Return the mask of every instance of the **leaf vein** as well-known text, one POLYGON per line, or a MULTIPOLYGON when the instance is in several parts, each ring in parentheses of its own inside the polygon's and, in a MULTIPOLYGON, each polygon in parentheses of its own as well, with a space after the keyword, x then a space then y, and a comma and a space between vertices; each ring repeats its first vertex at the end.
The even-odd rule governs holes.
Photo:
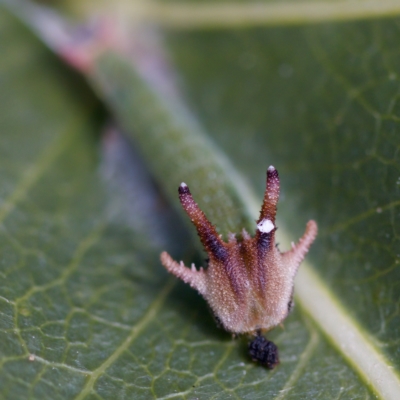
POLYGON ((175 281, 171 279, 167 283, 145 313, 140 321, 132 327, 130 334, 126 338, 115 350, 97 369, 93 371, 90 378, 81 392, 74 400, 79 400, 83 399, 92 392, 95 382, 118 358, 125 350, 126 352, 138 336, 149 323, 153 321, 162 305, 175 284, 175 281))

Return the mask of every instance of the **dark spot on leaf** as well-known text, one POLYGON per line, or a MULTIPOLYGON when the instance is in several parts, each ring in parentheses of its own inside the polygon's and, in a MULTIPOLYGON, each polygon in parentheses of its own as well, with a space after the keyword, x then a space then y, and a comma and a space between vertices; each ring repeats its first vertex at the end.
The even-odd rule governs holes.
POLYGON ((252 360, 272 370, 279 362, 278 348, 274 343, 268 340, 264 336, 260 335, 250 342, 248 348, 249 354, 252 360))

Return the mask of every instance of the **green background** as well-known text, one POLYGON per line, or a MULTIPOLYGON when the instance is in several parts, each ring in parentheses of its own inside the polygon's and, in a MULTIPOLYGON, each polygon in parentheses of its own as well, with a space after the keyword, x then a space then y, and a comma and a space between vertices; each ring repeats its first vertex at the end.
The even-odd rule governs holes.
POLYGON ((391 19, 262 28, 180 31, 169 29, 160 33, 157 54, 162 61, 165 53, 173 73, 162 78, 177 89, 170 102, 156 77, 163 65, 143 73, 130 58, 106 52, 84 78, 52 54, 31 31, 2 8, 0 30, 3 41, 0 65, 0 177, 0 399, 153 399, 350 399, 376 398, 366 378, 361 379, 335 343, 325 337, 319 325, 301 306, 301 300, 282 328, 278 327, 268 335, 280 348, 281 365, 271 372, 255 365, 246 356, 246 339, 234 339, 216 327, 203 298, 164 271, 158 255, 164 249, 187 262, 204 263, 193 229, 179 208, 176 189, 182 180, 189 184, 195 197, 222 233, 254 225, 256 217, 244 204, 240 177, 258 196, 261 205, 267 167, 272 163, 280 172, 282 189, 278 220, 291 241, 299 238, 311 217, 319 223, 320 233, 307 259, 348 316, 398 374, 399 367, 400 195, 399 76, 399 19, 391 19), (116 132, 123 130, 131 140, 131 145, 116 132))

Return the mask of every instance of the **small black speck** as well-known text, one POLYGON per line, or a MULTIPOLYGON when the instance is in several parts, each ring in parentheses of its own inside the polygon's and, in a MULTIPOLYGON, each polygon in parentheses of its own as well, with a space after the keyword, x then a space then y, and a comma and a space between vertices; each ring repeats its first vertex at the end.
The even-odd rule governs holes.
POLYGON ((249 354, 252 360, 272 370, 279 362, 279 358, 278 349, 276 345, 272 342, 268 340, 262 335, 258 335, 255 339, 250 342, 248 348, 249 354))
POLYGON ((291 313, 294 307, 294 303, 293 296, 292 296, 288 304, 288 313, 291 313))
POLYGON ((220 318, 211 311, 215 321, 218 328, 223 328, 222 322, 220 318))

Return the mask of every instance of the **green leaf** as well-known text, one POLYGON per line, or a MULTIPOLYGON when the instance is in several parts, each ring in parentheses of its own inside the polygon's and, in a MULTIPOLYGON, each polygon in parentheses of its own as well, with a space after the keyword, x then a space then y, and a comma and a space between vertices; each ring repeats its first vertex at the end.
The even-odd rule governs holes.
MULTIPOLYGON (((400 144, 398 108, 399 84, 397 66, 398 56, 394 39, 399 33, 399 19, 378 21, 245 31, 238 33, 225 32, 170 35, 170 42, 175 51, 177 64, 181 66, 193 106, 218 144, 257 187, 259 162, 266 159, 282 171, 283 197, 279 210, 297 238, 306 219, 315 217, 320 227, 319 242, 312 261, 325 283, 340 301, 349 315, 373 341, 392 366, 399 370, 400 364, 398 341, 400 325, 398 286, 400 275, 400 247, 398 230, 400 213, 400 144)), ((258 184, 260 195, 262 186, 258 184)))
MULTIPOLYGON (((126 395, 136 387, 138 393, 149 393, 147 374, 152 380, 158 373, 160 364, 157 358, 170 351, 162 323, 155 315, 162 305, 168 322, 176 317, 186 323, 170 300, 164 302, 173 285, 159 265, 158 252, 134 220, 128 226, 115 211, 116 190, 111 196, 99 172, 98 145, 93 134, 99 130, 103 117, 99 104, 80 77, 68 70, 24 28, 3 11, 1 17, 2 36, 10 38, 4 48, 0 71, 2 86, 1 95, 0 140, 2 185, 0 211, 1 231, 0 308, 0 399, 28 398, 59 399, 85 398, 95 383, 103 395, 113 382, 119 383, 125 374, 127 379, 126 395), (161 348, 154 354, 153 345, 161 348), (117 367, 114 378, 110 370, 117 367)), ((113 172, 113 163, 104 165, 106 172, 113 172)), ((149 194, 145 184, 141 184, 142 195, 149 194)), ((109 149, 116 144, 110 138, 106 143, 109 149)), ((144 180, 147 174, 142 174, 136 181, 144 180)), ((114 190, 116 183, 114 178, 110 184, 114 190)))
MULTIPOLYGON (((193 249, 179 237, 174 243, 168 237, 182 222, 161 222, 162 213, 150 205, 160 197, 142 179, 130 190, 126 164, 118 165, 112 149, 120 156, 124 148, 112 134, 103 140, 102 175, 99 171, 95 133, 104 119, 102 110, 83 82, 59 63, 26 31, 5 13, 0 25, 10 38, 0 65, 2 108, 0 147, 3 155, 0 164, 3 174, 0 210, 3 256, 0 269, 0 363, 0 398, 89 398, 187 398, 214 399, 237 398, 372 398, 376 392, 384 399, 398 398, 399 274, 399 238, 396 230, 399 213, 399 141, 397 109, 398 85, 396 69, 398 20, 292 27, 227 31, 169 32, 167 45, 182 77, 193 114, 175 97, 171 98, 128 58, 108 51, 96 60, 88 76, 97 93, 140 147, 149 169, 172 204, 177 204, 176 186, 185 179, 206 212, 222 233, 251 225, 261 201, 266 167, 272 163, 280 170, 283 188, 279 211, 283 249, 299 237, 309 217, 319 221, 320 235, 298 277, 296 310, 285 322, 285 329, 276 328, 269 336, 280 346, 281 365, 272 372, 256 366, 247 359, 244 340, 234 340, 216 328, 203 300, 187 287, 166 276, 157 258, 162 247, 181 255, 188 262, 193 260, 193 249), (133 192, 141 205, 137 210, 126 201, 133 192), (126 216, 135 209, 134 215, 146 214, 152 223, 126 216)), ((148 182, 146 171, 137 174, 148 182)))

